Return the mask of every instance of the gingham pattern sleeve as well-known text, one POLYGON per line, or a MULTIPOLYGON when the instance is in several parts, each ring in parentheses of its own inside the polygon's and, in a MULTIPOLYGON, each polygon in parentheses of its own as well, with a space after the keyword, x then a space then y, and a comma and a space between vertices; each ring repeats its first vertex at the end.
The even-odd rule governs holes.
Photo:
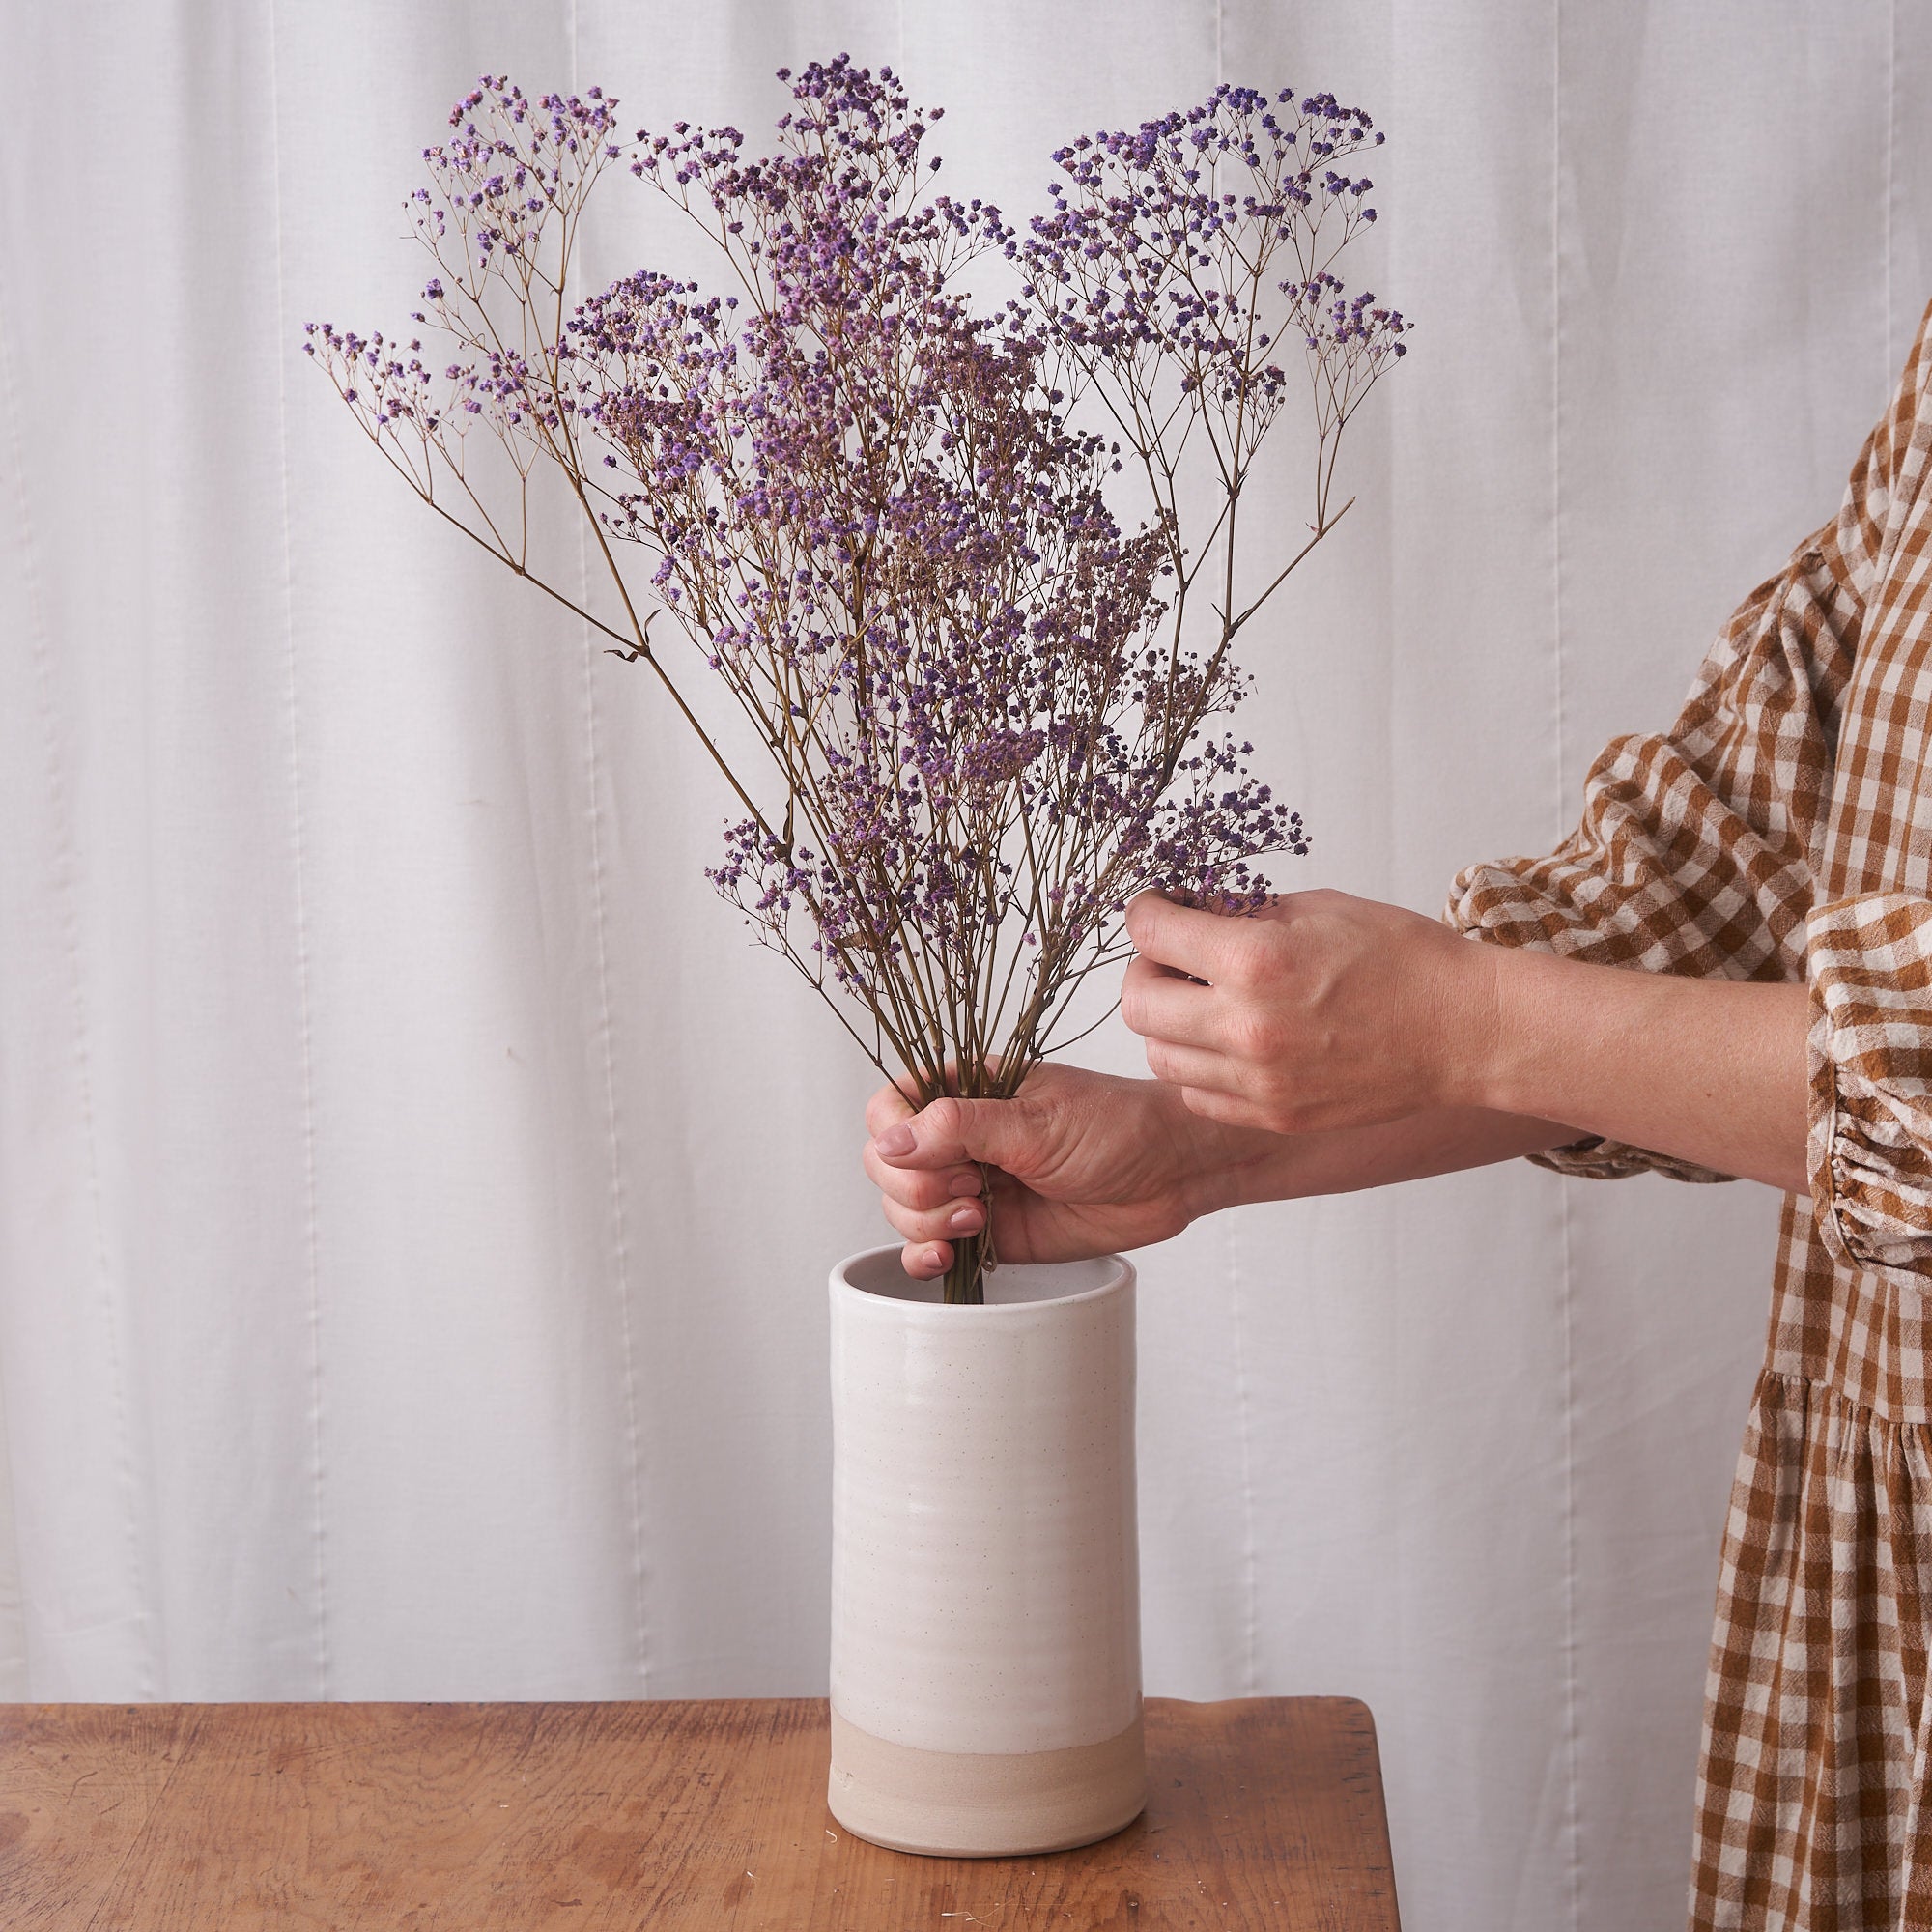
MULTIPOLYGON (((1923 324, 1897 396, 1861 451, 1838 516, 1794 553, 1784 569, 1758 586, 1727 622, 1700 668, 1683 711, 1667 733, 1615 738, 1590 769, 1580 825, 1549 857, 1475 865, 1456 878, 1445 916, 1462 932, 1492 943, 1533 947, 1598 963, 1712 978, 1795 982, 1805 976, 1805 923, 1814 892, 1813 855, 1829 799, 1840 708, 1893 506, 1890 486, 1917 414, 1925 338, 1923 324)), ((1689 1181, 1728 1178, 1672 1157, 1593 1137, 1532 1158, 1558 1171, 1603 1179, 1654 1170, 1689 1181)))
POLYGON ((1932 1276, 1932 900, 1891 893, 1861 895, 1818 909, 1807 932, 1813 1025, 1809 1033, 1810 1118, 1808 1166, 1820 1233, 1836 1258, 1860 1268, 1897 1275, 1920 1293, 1932 1276))

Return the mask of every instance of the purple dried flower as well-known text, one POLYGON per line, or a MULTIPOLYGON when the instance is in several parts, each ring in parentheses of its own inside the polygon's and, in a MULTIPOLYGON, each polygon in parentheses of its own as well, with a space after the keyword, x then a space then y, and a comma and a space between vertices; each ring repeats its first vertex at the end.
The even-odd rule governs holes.
MULTIPOLYGON (((1021 236, 990 203, 920 195, 930 126, 895 75, 839 58, 779 74, 793 96, 771 155, 753 157, 735 128, 619 134, 611 97, 529 96, 488 75, 457 106, 408 208, 434 265, 421 310, 457 345, 438 376, 420 350, 311 324, 306 344, 372 438, 424 499, 651 669, 708 749, 741 807, 710 880, 816 987, 871 1059, 911 1093, 1009 1093, 1055 1041, 1083 980, 1125 957, 1124 902, 1148 886, 1232 914, 1266 901, 1258 857, 1308 849, 1303 822, 1246 772, 1252 748, 1209 728, 1249 688, 1229 655, 1236 635, 1346 508, 1330 508, 1336 442, 1362 395, 1404 351, 1405 318, 1334 274, 1340 249, 1375 213, 1348 161, 1382 136, 1332 97, 1221 87, 1201 106, 1060 149, 1051 209, 1021 236), (645 268, 584 298, 569 292, 572 249, 588 194, 612 163, 666 196, 711 237, 736 288, 724 295, 645 268), (1241 498, 1264 439, 1292 397, 1281 345, 1299 345, 1307 361, 1317 480, 1312 534, 1293 557, 1236 565, 1241 498), (623 618, 606 620, 530 566, 526 503, 540 458, 561 474, 586 519, 623 618), (734 765, 651 636, 657 616, 683 636, 769 758, 762 774, 734 765), (961 271, 980 258, 1011 264, 1012 294, 992 313, 967 299, 961 271), (509 457, 501 495, 465 441, 480 425, 509 457), (1213 512, 1194 530, 1191 465, 1213 512)), ((948 1294, 976 1299, 982 1244, 966 1242, 948 1294)))

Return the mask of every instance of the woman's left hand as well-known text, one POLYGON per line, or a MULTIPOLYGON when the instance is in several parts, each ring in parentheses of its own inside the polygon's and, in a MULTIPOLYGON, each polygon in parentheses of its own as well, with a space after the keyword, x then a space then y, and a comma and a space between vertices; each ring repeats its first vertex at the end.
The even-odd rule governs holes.
POLYGON ((1294 1133, 1376 1124, 1433 1107, 1484 1104, 1482 1064, 1500 1024, 1493 969, 1495 951, 1406 910, 1329 890, 1281 895, 1256 917, 1223 916, 1187 908, 1147 892, 1129 905, 1125 924, 1140 955, 1127 969, 1121 1002, 1124 1022, 1146 1039, 1148 1064, 1156 1077, 1178 1087, 1193 1112, 1234 1125, 1294 1133))

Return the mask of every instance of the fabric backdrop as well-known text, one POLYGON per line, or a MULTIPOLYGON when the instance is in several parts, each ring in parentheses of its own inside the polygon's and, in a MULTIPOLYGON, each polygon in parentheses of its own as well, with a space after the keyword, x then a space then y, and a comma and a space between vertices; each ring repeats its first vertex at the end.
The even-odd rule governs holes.
MULTIPOLYGON (((946 105, 947 182, 1019 213, 1039 204, 1052 146, 1201 98, 1219 78, 1331 90, 1379 122, 1375 286, 1415 319, 1411 355, 1350 433, 1354 513, 1256 631, 1258 762, 1309 816, 1315 854, 1280 874, 1435 910, 1462 863, 1548 846, 1606 736, 1665 722, 1726 611, 1830 512, 1932 288, 1932 26, 1882 1, 1593 6, 1381 0, 1294 10, 1262 0, 756 0, 34 6, 0 15, 0 1694, 48 1699, 611 1697, 822 1692, 827 1631, 826 1264, 885 1235, 855 1163, 867 1068, 704 885, 724 801, 645 682, 412 503, 297 350, 302 320, 395 326, 422 280, 400 205, 450 103, 481 71, 621 95, 626 120, 730 119, 756 135, 785 104, 771 70, 846 48, 946 105)), ((1142 1476, 1147 1682, 1152 1693, 1356 1692, 1378 1716, 1406 1922, 1426 1932, 1669 1925, 1680 1915, 1704 1652, 1731 1463, 1760 1349, 1776 1202, 1764 1188, 1569 1183, 1521 1165, 1378 1193, 1227 1214, 1143 1257, 1142 1476)), ((684 245, 616 179, 585 269, 599 279, 684 245)), ((1117 1026, 1080 1050, 1096 1065, 1139 1065, 1117 1026)), ((558 517, 554 567, 581 567, 558 517)))

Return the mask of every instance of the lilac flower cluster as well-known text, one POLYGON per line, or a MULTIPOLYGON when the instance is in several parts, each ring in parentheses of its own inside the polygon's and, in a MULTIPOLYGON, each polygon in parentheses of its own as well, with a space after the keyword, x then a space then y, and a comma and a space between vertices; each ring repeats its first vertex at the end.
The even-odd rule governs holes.
MULTIPOLYGON (((619 135, 608 97, 527 99, 505 79, 487 79, 458 106, 412 209, 437 269, 415 321, 455 340, 453 356, 312 324, 309 344, 375 443, 433 507, 651 669, 716 761, 742 808, 712 881, 811 981, 872 1060, 912 1093, 1009 1094, 1054 1044, 1083 980, 1125 956, 1122 910, 1150 886, 1229 913, 1264 902, 1260 856, 1307 849, 1302 822, 1247 771, 1252 747, 1214 727, 1249 689, 1229 654, 1235 636, 1329 526, 1334 450, 1350 413, 1402 349, 1403 317, 1341 287, 1334 257, 1373 213, 1347 164, 1381 137, 1358 110, 1222 87, 1203 107, 1062 149, 1052 209, 1022 239, 994 206, 926 195, 930 126, 894 76, 840 58, 796 74, 773 153, 753 157, 733 128, 619 135), (568 292, 572 253, 587 194, 612 162, 667 197, 710 235, 730 278, 725 293, 644 269, 583 299, 568 292), (1278 344, 1301 350, 1315 398, 1316 516, 1294 557, 1236 571, 1238 513, 1262 440, 1289 399, 1278 344), (561 470, 604 559, 620 617, 584 610, 530 565, 526 493, 541 457, 561 470), (764 777, 734 769, 652 636, 659 616, 683 635, 770 757, 764 777), (962 294, 961 270, 985 257, 1010 265, 1011 298, 983 314, 962 294), (509 452, 513 489, 494 493, 465 445, 478 424, 509 452), (1203 495, 1211 512, 1198 542, 1186 520, 1203 495), (1126 489, 1138 499, 1131 526, 1111 500, 1126 489), (1205 493, 1182 483, 1205 455, 1205 493)), ((966 1242, 948 1297, 973 1299, 991 1253, 966 1242)))

